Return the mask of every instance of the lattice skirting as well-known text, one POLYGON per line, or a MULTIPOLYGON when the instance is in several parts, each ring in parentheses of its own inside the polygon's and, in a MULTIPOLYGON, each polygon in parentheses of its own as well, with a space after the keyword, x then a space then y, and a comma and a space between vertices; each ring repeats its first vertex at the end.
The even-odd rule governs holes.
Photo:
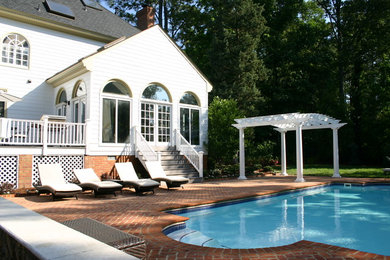
POLYGON ((18 185, 18 164, 19 166, 18 160, 18 156, 0 156, 0 184, 7 183, 13 184, 15 189, 18 185))
POLYGON ((60 155, 56 156, 33 156, 32 177, 32 183, 36 185, 40 181, 38 169, 38 164, 49 164, 60 163, 62 167, 63 173, 67 182, 72 182, 75 178, 73 171, 75 169, 80 169, 84 168, 84 156, 80 155, 60 155))

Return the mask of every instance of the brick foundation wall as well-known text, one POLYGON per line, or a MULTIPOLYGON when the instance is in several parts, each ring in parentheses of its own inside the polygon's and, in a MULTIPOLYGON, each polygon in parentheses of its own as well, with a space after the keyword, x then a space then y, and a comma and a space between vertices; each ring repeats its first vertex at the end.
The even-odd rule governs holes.
POLYGON ((136 156, 84 156, 84 168, 92 168, 99 177, 113 178, 117 178, 117 174, 114 167, 116 162, 132 162, 134 166, 136 171, 141 173, 142 176, 144 176, 146 172, 139 160, 134 157, 136 156))
MULTIPOLYGON (((84 168, 92 168, 99 177, 113 178, 117 178, 117 174, 114 167, 115 162, 132 162, 135 169, 141 178, 151 178, 147 172, 138 159, 133 156, 87 156, 87 154, 84 158, 84 168)), ((33 155, 19 155, 18 187, 21 188, 28 188, 32 187, 32 173, 33 155)), ((207 170, 207 154, 204 157, 204 170, 207 170)))
POLYGON ((19 155, 19 163, 18 182, 18 187, 21 188, 30 188, 32 185, 32 164, 33 156, 31 155, 19 155))

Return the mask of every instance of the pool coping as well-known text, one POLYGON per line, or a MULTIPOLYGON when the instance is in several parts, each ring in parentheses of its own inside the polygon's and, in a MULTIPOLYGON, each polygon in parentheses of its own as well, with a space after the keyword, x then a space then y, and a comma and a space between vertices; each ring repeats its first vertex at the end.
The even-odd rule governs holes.
POLYGON ((184 189, 169 190, 162 188, 157 188, 154 195, 138 197, 131 191, 120 194, 115 197, 108 196, 96 198, 87 193, 79 195, 79 200, 69 199, 53 202, 44 196, 38 197, 16 197, 7 199, 33 210, 59 222, 82 217, 91 217, 96 220, 142 238, 147 242, 147 252, 146 259, 178 259, 200 259, 204 260, 211 259, 240 259, 244 260, 267 259, 390 259, 389 257, 303 240, 287 246, 251 249, 226 249, 203 247, 181 243, 166 236, 161 232, 166 226, 186 220, 186 218, 163 212, 166 210, 257 196, 271 194, 279 191, 294 190, 304 187, 310 187, 335 183, 353 183, 357 184, 376 183, 381 184, 390 183, 390 179, 356 178, 344 178, 336 179, 328 177, 305 176, 306 182, 302 183, 294 183, 296 176, 268 176, 242 180, 233 179, 218 181, 210 181, 184 185, 184 189))
MULTIPOLYGON (((189 218, 177 215, 175 213, 179 214, 183 212, 189 212, 203 209, 219 207, 250 201, 270 198, 301 191, 317 189, 329 186, 346 186, 347 183, 351 186, 370 186, 381 185, 390 186, 390 180, 385 182, 381 180, 363 181, 352 181, 348 182, 336 180, 334 181, 326 182, 319 184, 306 187, 301 187, 277 191, 264 194, 216 201, 203 204, 160 210, 160 212, 187 219, 189 218)), ((174 223, 172 223, 162 228, 161 233, 165 236, 172 240, 182 244, 208 249, 226 250, 239 251, 245 250, 252 251, 250 250, 279 251, 288 250, 295 246, 300 247, 315 246, 320 248, 341 250, 345 251, 349 251, 352 255, 356 255, 358 260, 363 255, 363 259, 380 257, 381 258, 390 259, 390 255, 388 256, 358 250, 334 245, 323 243, 306 240, 301 240, 287 245, 271 247, 251 248, 218 248, 203 246, 181 242, 168 237, 168 234, 172 232, 186 227, 185 221, 181 221, 174 223), (166 233, 168 229, 170 231, 166 233)))

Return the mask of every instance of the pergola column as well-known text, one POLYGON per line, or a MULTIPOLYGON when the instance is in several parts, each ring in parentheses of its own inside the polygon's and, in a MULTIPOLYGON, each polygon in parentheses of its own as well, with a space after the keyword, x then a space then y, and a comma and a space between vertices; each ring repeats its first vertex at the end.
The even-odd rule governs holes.
POLYGON ((332 177, 336 178, 340 178, 341 177, 339 171, 339 159, 338 142, 338 128, 332 128, 333 132, 333 161, 334 173, 332 177))
POLYGON ((281 175, 286 176, 288 175, 286 169, 286 135, 286 131, 280 131, 281 135, 281 175))
POLYGON ((303 177, 303 154, 302 135, 302 124, 297 124, 296 129, 296 157, 297 177, 295 181, 296 182, 305 182, 304 178, 303 177))
POLYGON ((239 153, 240 159, 239 157, 240 165, 240 175, 238 179, 247 179, 245 175, 245 153, 244 130, 245 129, 244 127, 240 127, 239 130, 239 153))

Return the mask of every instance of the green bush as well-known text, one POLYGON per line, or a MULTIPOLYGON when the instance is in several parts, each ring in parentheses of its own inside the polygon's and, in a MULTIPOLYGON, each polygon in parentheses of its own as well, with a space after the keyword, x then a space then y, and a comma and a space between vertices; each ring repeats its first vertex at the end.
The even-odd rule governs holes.
POLYGON ((236 101, 229 99, 222 99, 218 97, 215 97, 209 106, 209 122, 208 137, 209 141, 207 145, 208 153, 209 166, 212 170, 218 165, 231 165, 236 163, 239 146, 238 130, 231 125, 235 123, 234 119, 240 118, 244 117, 238 108, 236 101))
POLYGON ((269 166, 266 166, 263 168, 264 172, 273 172, 274 171, 273 167, 269 166))

